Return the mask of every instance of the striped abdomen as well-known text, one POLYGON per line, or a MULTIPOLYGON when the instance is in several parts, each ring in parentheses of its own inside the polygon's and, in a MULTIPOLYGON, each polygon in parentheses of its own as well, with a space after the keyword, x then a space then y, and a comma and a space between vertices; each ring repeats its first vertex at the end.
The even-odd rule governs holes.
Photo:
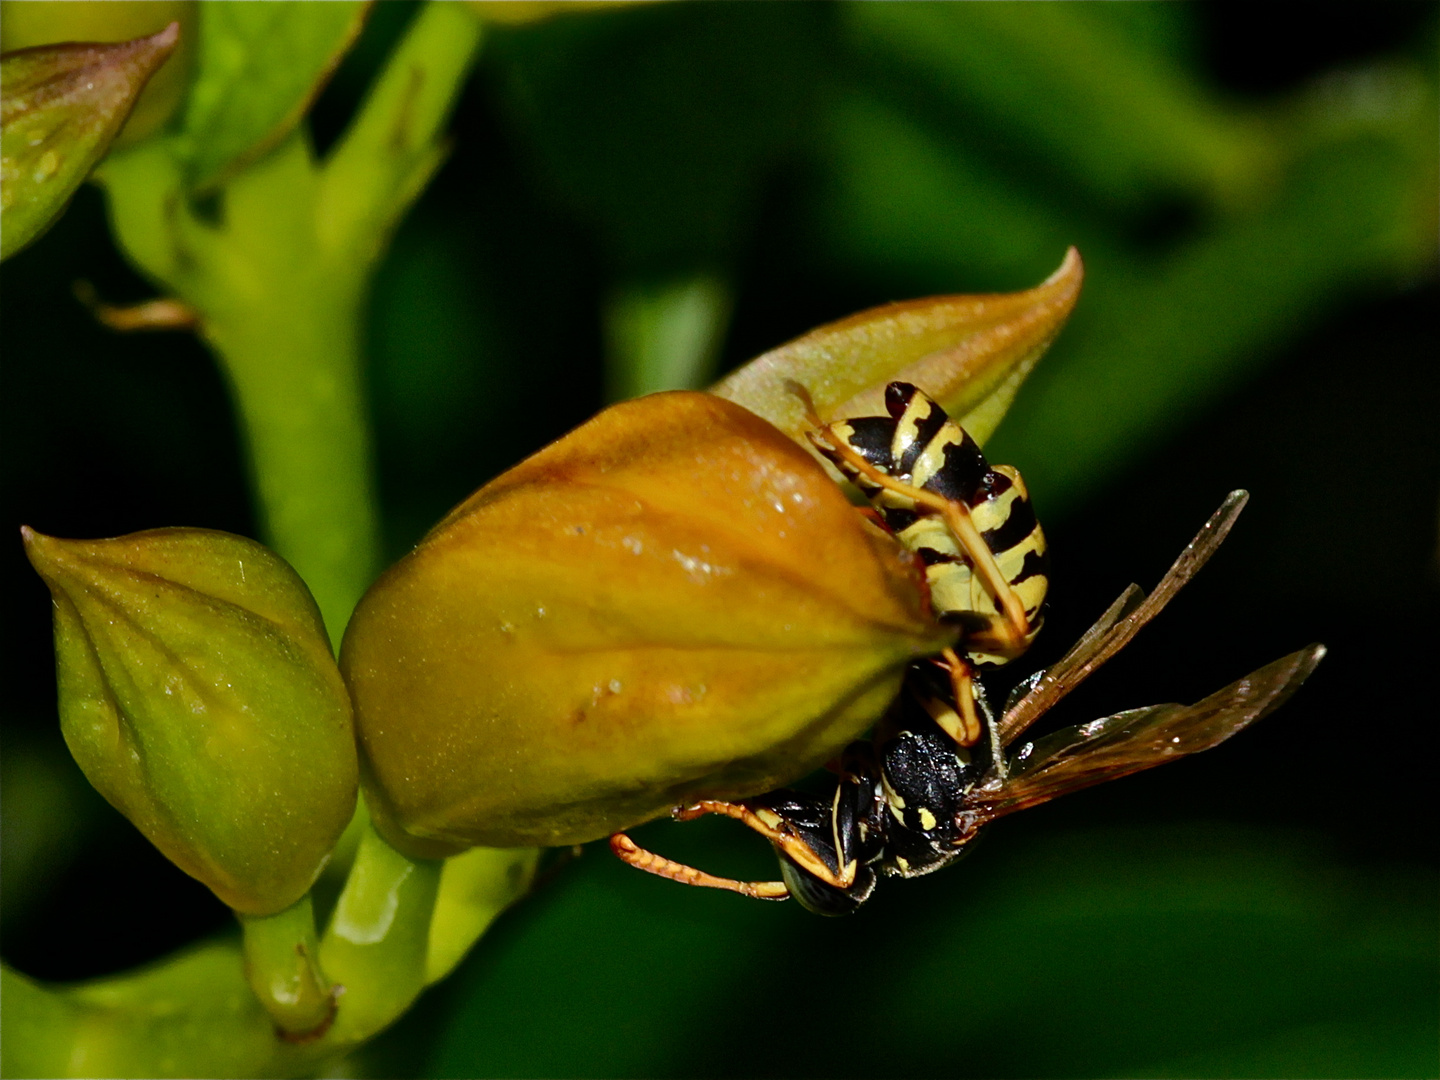
MULTIPOLYGON (((1001 576, 1017 594, 1029 622, 1022 646, 1030 643, 1039 627, 1048 582, 1046 544, 1019 472, 1008 466, 990 466, 974 439, 949 417, 940 406, 912 384, 896 382, 886 387, 887 416, 836 421, 825 428, 816 447, 859 487, 898 538, 924 562, 935 614, 967 624, 985 624, 1004 615, 941 515, 900 492, 876 484, 823 440, 840 440, 881 473, 908 486, 920 488, 968 508, 973 523, 996 560, 1001 576)), ((998 664, 1013 656, 971 651, 972 662, 998 664)))

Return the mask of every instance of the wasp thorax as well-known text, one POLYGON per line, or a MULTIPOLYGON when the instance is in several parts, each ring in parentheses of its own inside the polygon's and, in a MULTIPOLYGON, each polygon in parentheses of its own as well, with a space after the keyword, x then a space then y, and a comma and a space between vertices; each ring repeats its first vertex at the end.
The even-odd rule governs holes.
POLYGON ((363 599, 347 632, 341 662, 353 694, 371 805, 392 840, 425 855, 476 845, 564 844, 596 839, 699 798, 736 798, 771 789, 821 764, 874 721, 896 694, 908 663, 951 644, 956 634, 931 616, 913 556, 857 512, 814 459, 767 422, 720 398, 669 392, 615 406, 475 493, 386 574, 363 599))

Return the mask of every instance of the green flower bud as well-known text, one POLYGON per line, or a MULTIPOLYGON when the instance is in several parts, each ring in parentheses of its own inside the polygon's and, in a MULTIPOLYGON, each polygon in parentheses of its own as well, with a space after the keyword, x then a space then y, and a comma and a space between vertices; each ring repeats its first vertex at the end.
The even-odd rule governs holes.
POLYGON ((6 52, 65 42, 120 43, 159 33, 172 22, 180 24, 179 40, 168 60, 147 82, 116 141, 117 148, 136 143, 161 129, 176 111, 188 91, 196 53, 199 5, 193 0, 84 0, 62 3, 27 0, 0 0, 0 45, 6 52))
POLYGON ((153 36, 122 44, 60 44, 7 53, 0 61, 0 258, 14 254, 47 229, 114 140, 146 82, 175 47, 179 27, 174 25, 153 36))
POLYGON ((740 797, 773 788, 819 766, 872 723, 897 692, 906 665, 951 643, 954 632, 937 625, 923 601, 915 562, 859 513, 817 462, 775 426, 716 396, 677 391, 616 405, 483 488, 453 512, 364 596, 346 633, 341 663, 354 698, 370 808, 390 842, 417 855, 442 855, 473 845, 496 847, 582 843, 647 820, 688 799, 740 797))
POLYGON ((246 915, 268 915, 290 906, 307 892, 353 813, 358 779, 350 707, 318 610, 303 582, 283 560, 258 543, 230 534, 198 529, 163 529, 94 541, 54 539, 23 528, 29 559, 53 592, 60 720, 69 749, 92 784, 178 866, 210 887, 227 905, 246 915))

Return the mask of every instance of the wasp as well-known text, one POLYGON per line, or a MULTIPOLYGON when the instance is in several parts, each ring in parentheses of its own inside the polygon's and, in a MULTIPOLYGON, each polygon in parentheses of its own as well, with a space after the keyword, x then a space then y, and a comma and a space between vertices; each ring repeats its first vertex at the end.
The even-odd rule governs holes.
POLYGON ((959 648, 946 648, 936 662, 950 677, 950 694, 942 696, 913 686, 929 713, 962 748, 978 744, 983 727, 976 703, 974 668, 1001 665, 1028 649, 1039 630, 1048 581, 1048 552, 1021 474, 1011 466, 990 466, 975 440, 934 401, 912 384, 892 381, 884 394, 888 416, 842 420, 826 425, 816 419, 810 442, 866 495, 880 525, 895 536, 920 561, 932 611, 940 621, 958 626, 963 632, 959 648))
POLYGON ((930 686, 900 696, 883 717, 871 739, 853 742, 842 753, 832 791, 822 797, 784 789, 737 802, 704 800, 674 809, 681 822, 716 813, 738 820, 771 841, 779 857, 782 881, 748 882, 720 878, 641 849, 622 833, 611 837, 611 850, 632 866, 687 884, 720 888, 763 899, 794 897, 808 910, 831 917, 852 913, 871 896, 880 876, 914 877, 938 870, 963 855, 985 825, 997 819, 1072 792, 1213 747, 1268 714, 1288 699, 1324 656, 1324 646, 1315 644, 1267 665, 1193 705, 1166 704, 1131 710, 1060 730, 1016 746, 1020 736, 1133 638, 1203 566, 1227 535, 1249 496, 1237 490, 1216 511, 1149 595, 1132 584, 1056 664, 1027 678, 1011 695, 997 718, 976 681, 968 685, 985 736, 965 744, 926 705, 947 688, 930 686))

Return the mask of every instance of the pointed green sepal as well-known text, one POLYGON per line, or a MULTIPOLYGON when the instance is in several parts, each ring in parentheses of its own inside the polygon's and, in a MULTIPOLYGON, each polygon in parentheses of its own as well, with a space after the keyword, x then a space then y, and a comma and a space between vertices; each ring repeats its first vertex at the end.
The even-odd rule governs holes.
POLYGON ((269 915, 291 906, 307 892, 353 813, 358 782, 350 706, 315 601, 289 565, 258 543, 225 533, 196 529, 161 529, 107 540, 59 540, 27 530, 23 530, 29 558, 53 593, 60 714, 67 745, 91 783, 173 861, 243 915, 269 915))
POLYGON ((180 24, 174 23, 155 35, 118 44, 59 44, 15 51, 0 59, 0 258, 10 257, 41 234, 55 219, 118 134, 148 80, 176 46, 180 24))
POLYGON ((822 420, 884 414, 884 388, 892 379, 919 385, 982 444, 993 433, 1027 375, 1063 327, 1079 295, 1084 270, 1078 252, 1072 247, 1055 273, 1034 289, 1015 293, 932 297, 877 307, 820 328, 756 358, 714 386, 712 392, 745 406, 809 448, 805 433, 812 428, 806 393, 822 420))

